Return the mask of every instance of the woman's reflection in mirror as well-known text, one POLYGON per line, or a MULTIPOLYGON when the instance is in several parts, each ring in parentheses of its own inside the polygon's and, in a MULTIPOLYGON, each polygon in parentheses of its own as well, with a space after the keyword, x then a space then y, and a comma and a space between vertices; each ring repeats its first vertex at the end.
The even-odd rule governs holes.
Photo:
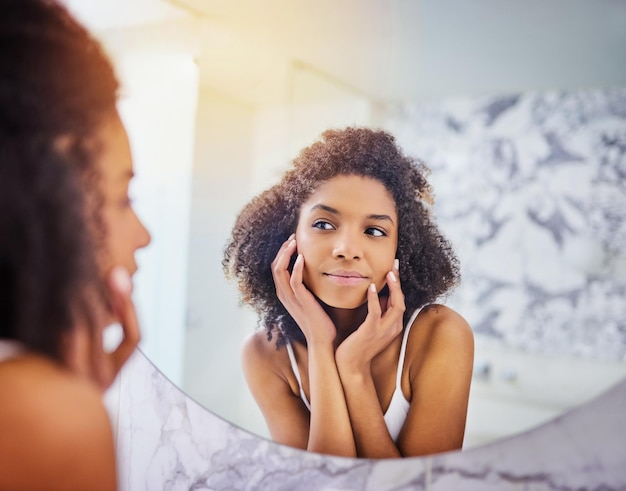
POLYGON ((0 1, 0 238, 0 462, 0 489, 89 489, 108 490, 117 488, 114 446, 109 418, 102 402, 102 391, 110 385, 140 338, 131 296, 131 276, 136 269, 134 252, 149 243, 150 235, 136 217, 128 197, 128 186, 133 173, 128 140, 116 109, 118 84, 112 66, 97 42, 56 2, 49 0, 4 0, 0 1), (120 345, 110 353, 102 348, 102 330, 113 321, 120 321, 124 334, 120 345))
POLYGON ((459 281, 459 264, 448 242, 437 229, 431 214, 432 196, 425 164, 405 156, 389 133, 362 128, 326 131, 318 142, 301 151, 279 183, 253 199, 239 215, 222 259, 225 272, 237 281, 243 300, 258 312, 262 329, 245 339, 241 358, 246 380, 275 441, 314 452, 365 458, 388 458, 423 455, 462 448, 473 361, 473 334, 467 322, 450 308, 433 303, 459 281))

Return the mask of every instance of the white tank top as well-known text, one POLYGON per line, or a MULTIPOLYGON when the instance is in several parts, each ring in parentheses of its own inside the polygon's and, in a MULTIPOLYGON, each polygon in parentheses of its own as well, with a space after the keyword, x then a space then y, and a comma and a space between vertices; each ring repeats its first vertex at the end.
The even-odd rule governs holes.
MULTIPOLYGON (((401 380, 409 331, 414 321, 421 309, 417 309, 410 318, 405 327, 403 337, 398 363, 396 377, 395 389, 388 407, 384 415, 384 419, 390 435, 395 443, 399 435, 408 414, 410 406, 410 401, 407 401, 402 392, 401 385, 401 380)), ((299 371, 291 343, 288 340, 286 346, 291 365, 293 371, 299 386, 300 396, 309 411, 311 410, 310 404, 304 392, 299 371)))

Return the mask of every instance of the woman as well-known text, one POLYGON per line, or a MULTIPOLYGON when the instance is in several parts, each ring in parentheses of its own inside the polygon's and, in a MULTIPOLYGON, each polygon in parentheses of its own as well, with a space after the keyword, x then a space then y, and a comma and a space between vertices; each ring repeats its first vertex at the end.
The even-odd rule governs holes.
POLYGON ((302 151, 278 184, 254 199, 240 213, 225 251, 224 269, 237 279, 244 300, 255 308, 266 331, 253 334, 243 343, 243 366, 248 385, 265 418, 274 441, 316 452, 355 457, 380 458, 414 456, 462 448, 473 357, 473 335, 465 319, 447 307, 432 303, 458 281, 458 262, 428 213, 432 192, 425 178, 426 166, 403 155, 389 134, 364 128, 324 132, 321 141, 302 151))
POLYGON ((110 63, 97 42, 57 2, 42 0, 1 0, 0 5, 0 210, 0 422, 0 489, 72 489, 109 490, 118 488, 111 426, 102 401, 102 391, 108 387, 139 341, 139 332, 131 299, 131 279, 136 269, 134 251, 149 244, 150 236, 133 212, 127 193, 133 169, 127 137, 116 110, 117 81, 110 63), (124 329, 124 339, 112 353, 102 350, 102 329, 116 320, 124 329))

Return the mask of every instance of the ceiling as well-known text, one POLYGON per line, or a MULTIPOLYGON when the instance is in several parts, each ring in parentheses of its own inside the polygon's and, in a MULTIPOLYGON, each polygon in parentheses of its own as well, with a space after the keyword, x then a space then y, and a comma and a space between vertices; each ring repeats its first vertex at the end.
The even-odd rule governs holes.
POLYGON ((394 0, 111 0, 66 0, 69 4, 92 29, 111 40, 128 26, 140 26, 150 39, 163 41, 163 34, 155 34, 158 25, 171 24, 167 37, 172 41, 177 37, 192 38, 203 85, 250 104, 268 103, 285 95, 294 70, 310 70, 352 91, 380 101, 410 101, 453 96, 486 94, 538 89, 567 89, 626 85, 626 1, 612 0, 394 0))

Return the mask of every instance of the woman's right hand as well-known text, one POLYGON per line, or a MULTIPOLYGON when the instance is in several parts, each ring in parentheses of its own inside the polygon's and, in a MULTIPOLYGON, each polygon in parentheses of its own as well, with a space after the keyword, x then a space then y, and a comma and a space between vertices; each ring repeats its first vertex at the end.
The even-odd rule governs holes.
POLYGON ((389 293, 389 297, 379 297, 373 282, 368 289, 367 296, 368 313, 365 320, 340 346, 337 350, 336 355, 338 366, 360 373, 369 373, 372 359, 388 346, 403 330, 403 315, 405 311, 404 295, 399 282, 399 272, 396 265, 386 276, 389 293))
POLYGON ((291 275, 288 269, 291 258, 297 249, 295 237, 293 233, 280 248, 272 264, 272 273, 278 298, 299 326, 306 338, 308 345, 317 344, 332 344, 336 336, 336 329, 332 321, 312 294, 303 283, 304 258, 301 254, 297 257, 291 275))

